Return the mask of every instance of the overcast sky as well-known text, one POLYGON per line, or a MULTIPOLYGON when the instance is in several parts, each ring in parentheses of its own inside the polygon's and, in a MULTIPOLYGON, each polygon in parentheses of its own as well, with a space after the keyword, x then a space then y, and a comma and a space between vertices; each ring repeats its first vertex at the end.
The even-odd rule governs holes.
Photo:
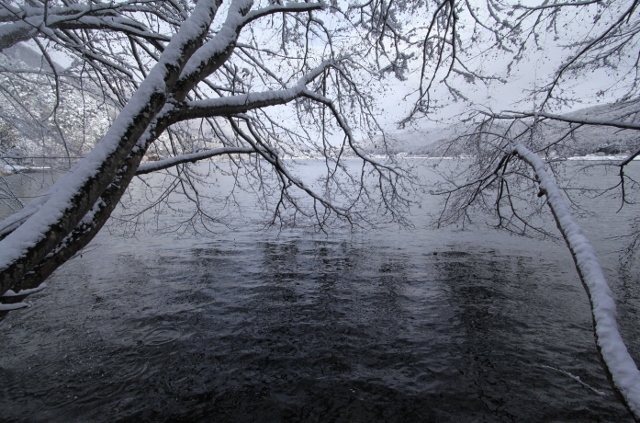
MULTIPOLYGON (((507 110, 530 111, 542 101, 542 97, 534 98, 530 91, 545 85, 570 52, 562 47, 576 41, 582 41, 604 30, 603 26, 611 23, 625 6, 621 4, 609 14, 604 13, 601 19, 594 21, 591 14, 581 8, 581 13, 570 13, 578 8, 565 10, 558 21, 559 37, 548 31, 538 31, 543 48, 537 49, 531 46, 518 64, 514 66, 505 85, 495 81, 489 85, 479 82, 473 85, 458 81, 451 82, 475 103, 473 107, 486 109, 496 112, 507 110)), ((601 69, 596 71, 586 70, 577 77, 563 82, 560 88, 574 100, 569 104, 556 106, 551 110, 555 113, 564 113, 613 102, 620 97, 626 86, 615 84, 615 77, 601 69), (598 91, 603 91, 602 95, 597 95, 598 91)), ((409 106, 402 98, 412 92, 418 85, 417 73, 415 71, 406 82, 390 82, 391 88, 381 100, 385 105, 385 113, 381 119, 389 128, 406 114, 409 106)), ((470 53, 477 56, 473 63, 486 73, 505 76, 509 57, 495 54, 485 54, 480 46, 470 53)), ((450 102, 442 83, 437 78, 432 98, 447 106, 430 117, 435 120, 446 120, 470 109, 468 104, 450 102)), ((627 62, 621 62, 620 73, 631 68, 637 57, 637 51, 626 58, 627 62)), ((463 34, 463 46, 470 45, 463 34)), ((539 4, 538 0, 527 3, 539 4)), ((420 125, 431 125, 422 121, 420 125)), ((473 27, 467 24, 467 29, 473 27)), ((460 18, 465 19, 464 13, 460 18)))
MULTIPOLYGON (((527 56, 513 68, 508 84, 492 83, 488 86, 481 82, 470 84, 454 80, 451 82, 474 102, 474 106, 497 112, 503 110, 531 110, 538 101, 529 94, 530 90, 545 83, 549 76, 558 65, 564 53, 557 45, 570 40, 554 40, 547 34, 541 34, 541 41, 546 44, 545 49, 529 51, 527 56)), ((410 94, 419 86, 418 74, 419 64, 414 62, 412 71, 405 82, 389 78, 385 82, 386 88, 377 98, 380 114, 379 121, 386 130, 396 131, 396 123, 406 116, 412 106, 410 94)), ((615 100, 615 92, 610 92, 608 96, 596 98, 595 92, 603 87, 611 79, 602 72, 589 73, 574 81, 574 96, 578 102, 554 111, 559 112, 567 112, 615 100)), ((462 102, 456 103, 451 101, 442 83, 437 78, 432 97, 443 107, 429 117, 433 120, 445 120, 453 118, 469 109, 469 105, 462 102)), ((480 67, 485 73, 506 74, 507 59, 492 55, 483 55, 480 47, 475 47, 477 51, 471 53, 477 56, 474 64, 480 67)), ((569 16, 566 21, 567 27, 564 32, 579 38, 594 30, 579 19, 569 16)), ((63 66, 71 65, 68 58, 56 53, 56 59, 63 66)), ((432 126, 433 123, 421 121, 417 126, 432 126)), ((469 18, 463 14, 460 19, 469 18)), ((413 24, 420 22, 419 18, 413 24)), ((465 40, 463 46, 468 44, 465 40)))

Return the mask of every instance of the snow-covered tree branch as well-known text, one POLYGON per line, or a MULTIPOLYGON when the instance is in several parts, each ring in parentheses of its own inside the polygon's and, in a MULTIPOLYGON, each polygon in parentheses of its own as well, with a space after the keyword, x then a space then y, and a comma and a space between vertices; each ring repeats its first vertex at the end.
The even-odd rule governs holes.
POLYGON ((625 405, 636 419, 640 418, 640 373, 633 359, 629 354, 618 328, 616 306, 611 292, 605 278, 595 251, 573 218, 553 177, 546 171, 544 162, 539 157, 521 144, 512 145, 513 153, 532 168, 542 191, 547 198, 549 207, 560 231, 574 259, 579 274, 590 302, 594 325, 594 331, 598 350, 606 369, 607 374, 614 388, 621 397, 625 405))
MULTIPOLYGON (((51 139, 58 139, 68 163, 85 156, 41 198, 1 223, 0 292, 37 287, 55 268, 75 254, 93 238, 116 208, 134 177, 154 172, 178 172, 186 183, 170 184, 169 191, 193 200, 197 212, 215 219, 201 205, 198 192, 185 192, 198 178, 188 164, 222 155, 230 156, 239 173, 260 182, 247 185, 280 194, 272 212, 272 224, 307 219, 319 230, 336 218, 355 224, 367 221, 370 210, 386 210, 388 220, 402 221, 401 209, 410 203, 403 171, 365 156, 349 120, 357 121, 357 133, 373 135, 381 130, 374 116, 372 99, 359 82, 363 74, 374 80, 384 73, 382 69, 406 59, 386 52, 386 41, 401 43, 400 25, 392 25, 371 44, 361 43, 342 53, 333 39, 357 33, 359 14, 347 4, 328 6, 321 2, 275 4, 238 0, 226 4, 213 0, 201 0, 194 6, 185 0, 168 1, 127 1, 81 5, 63 2, 0 3, 0 47, 22 46, 22 40, 40 47, 43 65, 27 80, 18 69, 33 67, 14 60, 6 70, 7 81, 0 89, 19 81, 28 87, 42 87, 42 77, 46 78, 53 102, 49 113, 45 102, 42 122, 64 122, 61 89, 67 88, 106 106, 104 110, 117 115, 99 141, 83 141, 83 148, 76 148, 78 139, 57 123, 54 132, 43 132, 40 145, 51 146, 51 139), (321 189, 295 175, 283 159, 300 154, 324 157, 327 168, 321 189), (354 169, 342 163, 348 157, 358 157, 364 165, 354 169), (331 18, 319 19, 315 13, 325 13, 331 18), (267 178, 264 165, 273 173, 267 178), (367 179, 378 181, 368 187, 367 179), (301 194, 312 200, 308 205, 301 194)), ((29 119, 37 120, 29 108, 19 109, 24 102, 16 96, 9 123, 26 137, 29 119)), ((55 164, 54 155, 43 149, 40 160, 55 164)), ((359 6, 358 11, 374 14, 379 5, 359 6)), ((6 95, 16 95, 7 87, 6 95)))

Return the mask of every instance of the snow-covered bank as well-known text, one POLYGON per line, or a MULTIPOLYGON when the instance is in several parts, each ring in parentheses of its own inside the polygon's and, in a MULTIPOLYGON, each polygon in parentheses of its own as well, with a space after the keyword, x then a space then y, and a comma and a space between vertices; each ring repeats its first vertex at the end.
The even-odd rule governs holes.
MULTIPOLYGON (((617 155, 609 155, 590 154, 583 156, 575 156, 563 158, 557 158, 553 160, 581 161, 621 161, 625 160, 630 156, 625 154, 617 155)), ((397 153, 396 157, 415 159, 442 160, 466 160, 473 159, 473 156, 464 155, 462 156, 440 156, 420 155, 416 155, 405 153, 397 153)), ((388 156, 377 155, 373 155, 374 158, 385 158, 388 156)), ((634 158, 633 161, 640 161, 640 156, 634 158)), ((542 156, 541 159, 545 160, 542 156)))
MULTIPOLYGON (((590 154, 583 156, 569 157, 565 160, 576 161, 621 161, 626 159, 630 156, 625 154, 619 155, 607 155, 590 154)), ((632 160, 636 161, 640 160, 640 157, 637 157, 632 160)))
POLYGON ((0 174, 4 175, 8 175, 16 173, 24 173, 39 172, 44 171, 52 169, 47 166, 29 166, 6 164, 2 164, 0 167, 0 174))

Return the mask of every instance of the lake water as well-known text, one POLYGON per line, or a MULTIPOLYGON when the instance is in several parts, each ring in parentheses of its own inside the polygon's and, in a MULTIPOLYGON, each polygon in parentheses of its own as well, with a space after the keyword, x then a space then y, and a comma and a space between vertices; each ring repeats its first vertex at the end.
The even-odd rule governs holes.
MULTIPOLYGON (((221 227, 214 233, 185 236, 139 232, 134 239, 103 231, 83 254, 65 265, 48 281, 48 289, 29 297, 34 307, 11 313, 0 325, 0 420, 4 422, 228 422, 314 421, 318 422, 632 422, 610 389, 596 353, 587 299, 565 246, 553 242, 527 239, 483 228, 433 230, 423 215, 436 209, 436 199, 427 196, 412 217, 416 228, 312 234, 301 231, 260 231, 261 225, 246 224, 234 229, 221 227)), ((630 207, 616 214, 609 200, 599 199, 592 205, 600 214, 579 220, 601 256, 602 265, 618 301, 621 330, 636 361, 640 358, 640 293, 638 267, 621 268, 615 251, 621 244, 608 236, 624 232, 637 210, 630 207)), ((580 182, 597 185, 614 176, 593 173, 580 182)))

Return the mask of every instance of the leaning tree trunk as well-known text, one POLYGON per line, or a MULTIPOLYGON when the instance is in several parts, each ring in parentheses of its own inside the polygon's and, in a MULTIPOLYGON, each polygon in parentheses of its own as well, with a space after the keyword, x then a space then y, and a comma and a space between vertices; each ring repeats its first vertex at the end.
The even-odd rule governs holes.
POLYGON ((74 172, 60 180, 51 191, 51 197, 29 218, 0 242, 3 247, 0 252, 0 296, 17 285, 26 277, 32 286, 45 279, 39 275, 48 275, 62 262, 88 243, 102 226, 129 184, 148 145, 160 128, 149 125, 161 126, 157 119, 175 87, 188 60, 203 43, 221 0, 200 0, 191 16, 186 20, 164 51, 160 59, 120 114, 105 136, 88 156, 80 161, 74 172), (89 212, 99 213, 101 222, 89 228, 85 228, 85 223, 91 223, 97 216, 84 220, 89 212), (139 146, 139 142, 145 134, 148 139, 139 146))

